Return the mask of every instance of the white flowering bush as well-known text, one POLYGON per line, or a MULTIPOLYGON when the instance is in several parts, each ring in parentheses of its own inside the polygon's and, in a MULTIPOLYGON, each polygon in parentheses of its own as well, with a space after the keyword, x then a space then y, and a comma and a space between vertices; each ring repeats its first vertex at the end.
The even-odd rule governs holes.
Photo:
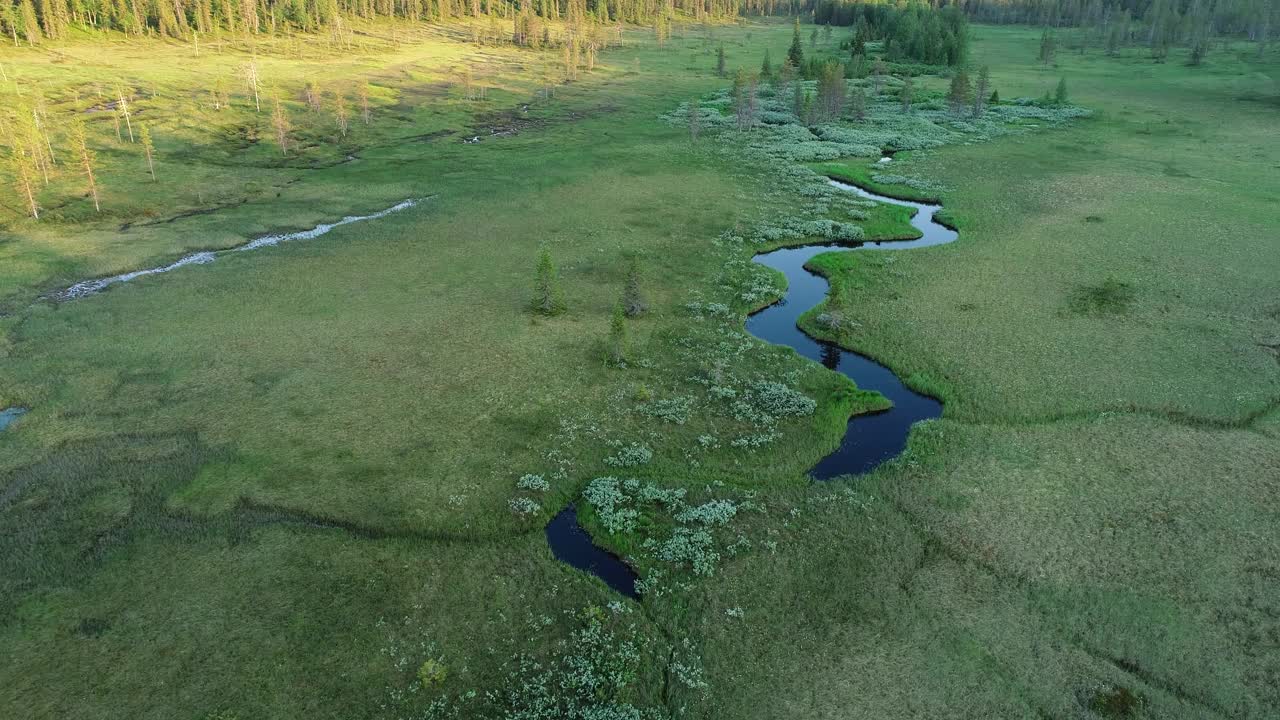
POLYGON ((601 523, 611 533, 632 532, 639 516, 638 510, 631 506, 631 499, 623 490, 621 481, 615 477, 600 477, 592 480, 582 494, 590 503, 601 523))
POLYGON ((550 490, 550 484, 542 475, 534 474, 526 474, 518 479, 517 484, 518 489, 542 492, 550 490))
POLYGON ((541 511, 541 505, 535 500, 525 497, 518 497, 510 500, 509 505, 512 511, 520 515, 528 515, 535 514, 541 511))
POLYGON ((738 507, 732 500, 718 499, 709 501, 699 506, 686 508, 676 515, 677 522, 686 524, 695 523, 713 526, 723 526, 728 524, 737 513, 738 507))
POLYGON ((668 540, 660 542, 650 539, 645 542, 646 548, 653 550, 658 558, 664 561, 679 565, 687 565, 696 575, 709 576, 713 574, 721 556, 716 550, 714 541, 709 531, 705 529, 693 529, 685 527, 676 527, 668 540))
POLYGON ((605 458, 604 462, 613 467, 627 468, 646 464, 653 458, 653 450, 646 445, 634 442, 626 445, 617 445, 618 449, 615 454, 605 458))

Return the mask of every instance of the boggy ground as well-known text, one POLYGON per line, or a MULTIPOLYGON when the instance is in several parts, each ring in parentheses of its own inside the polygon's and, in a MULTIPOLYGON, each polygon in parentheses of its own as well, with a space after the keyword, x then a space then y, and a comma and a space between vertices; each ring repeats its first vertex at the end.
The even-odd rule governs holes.
MULTIPOLYGON (((512 686, 520 653, 631 668, 617 701, 692 717, 1142 716, 1265 717, 1277 708, 1275 485, 1280 476, 1275 385, 1275 254, 1267 252, 1263 209, 1277 152, 1263 106, 1233 98, 1276 67, 1221 54, 1204 70, 1066 55, 1055 72, 1037 68, 1033 32, 979 28, 974 49, 1005 97, 1040 94, 1067 73, 1077 102, 1102 112, 1070 127, 906 156, 904 173, 938 181, 962 240, 929 251, 858 255, 832 278, 853 329, 839 338, 947 400, 945 419, 919 428, 906 455, 867 478, 811 487, 802 472, 837 443, 847 413, 870 403, 833 374, 740 334, 740 315, 776 294, 776 279, 752 273, 748 250, 728 251, 723 237, 810 201, 774 189, 769 177, 657 119, 681 100, 718 88, 712 46, 690 32, 662 51, 646 40, 605 54, 602 69, 531 110, 567 120, 479 143, 387 144, 281 190, 280 207, 304 210, 275 222, 268 200, 226 242, 266 227, 304 225, 411 197, 434 197, 414 210, 305 242, 125 285, 79 303, 26 305, 55 275, 41 269, 12 282, 22 306, 5 319, 0 401, 34 408, 0 437, 4 532, 0 703, 21 717, 400 717, 442 696, 460 715, 495 714, 529 699, 483 691, 512 686), (594 483, 583 519, 612 548, 639 556, 651 584, 642 605, 620 604, 607 588, 553 561, 538 530, 590 477, 638 477, 637 489, 594 483), (650 314, 630 324, 634 357, 626 370, 603 366, 600 349, 631 253, 641 254, 650 314), (537 245, 548 242, 560 266, 570 310, 558 319, 534 319, 525 311, 537 245), (762 425, 757 397, 798 406, 769 379, 817 400, 813 412, 762 425), (449 670, 439 685, 414 685, 422 661, 438 658, 449 670), (633 522, 608 503, 622 492, 641 511, 633 522), (542 474, 550 491, 516 490, 523 474, 542 474), (1227 126, 1240 154, 1209 149, 1227 126), (1149 160, 1157 144, 1189 179, 1149 160), (752 399, 744 410, 711 395, 727 390, 752 399), (538 503, 527 515, 511 510, 515 496, 538 503), (704 526, 715 535, 717 556, 697 538, 704 526), (755 449, 731 444, 778 433, 755 449), (653 552, 688 560, 665 568, 653 552), (1112 148, 1079 161, 1079 147, 1112 148)), ((129 256, 93 248, 91 268, 127 269, 181 247, 219 212, 152 226, 158 242, 129 256)), ((734 64, 756 67, 765 46, 782 58, 788 27, 716 28, 734 64)), ((19 253, 45 235, 26 228, 9 239, 19 253)), ((904 232, 880 209, 863 226, 904 232)))

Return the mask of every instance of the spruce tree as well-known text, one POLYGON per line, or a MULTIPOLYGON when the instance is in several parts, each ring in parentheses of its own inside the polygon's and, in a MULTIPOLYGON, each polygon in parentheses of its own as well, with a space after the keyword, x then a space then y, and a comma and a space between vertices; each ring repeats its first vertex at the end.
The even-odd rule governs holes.
POLYGON ((787 59, 793 67, 799 69, 803 67, 804 63, 804 55, 801 41, 799 20, 797 17, 794 24, 793 39, 787 55, 787 59))
POLYGON ((687 117, 688 127, 691 141, 696 143, 698 139, 700 131, 700 107, 698 99, 694 98, 689 102, 687 117))
POLYGON ((724 78, 726 75, 727 70, 726 63, 726 56, 723 44, 718 46, 717 53, 717 76, 724 78))
POLYGON ((615 303, 611 313, 610 326, 605 352, 605 359, 607 363, 614 365, 624 365, 628 359, 629 349, 629 342, 626 321, 623 305, 620 301, 615 303))
POLYGON ((537 262, 534 292, 531 304, 532 311, 545 316, 553 316, 558 315, 565 311, 566 306, 560 286, 558 272, 553 262, 549 248, 545 245, 540 248, 537 262))
POLYGON ((767 81, 771 80, 773 76, 773 70, 768 49, 766 48, 760 71, 760 77, 767 81))
POLYGON ((1064 76, 1060 80, 1055 90, 1053 98, 1054 103, 1058 105, 1064 105, 1069 102, 1067 84, 1064 76))
POLYGON ((860 18, 855 28, 854 35, 851 44, 851 56, 866 55, 867 27, 864 19, 860 18))
POLYGON ((1043 31, 1040 43, 1039 58, 1042 63, 1047 65, 1053 62, 1055 50, 1055 39, 1051 30, 1047 29, 1043 31))
POLYGON ((847 84, 844 78, 844 69, 842 64, 835 62, 825 63, 819 74, 818 87, 818 105, 821 117, 824 121, 836 119, 843 113, 847 84))
POLYGON ((639 259, 633 256, 629 263, 622 301, 625 314, 628 318, 638 317, 647 311, 648 306, 641 288, 641 273, 639 259))
POLYGON ((854 89, 850 99, 850 111, 855 120, 860 121, 865 120, 867 109, 865 92, 860 86, 854 89))
POLYGON ((901 104, 902 111, 910 114, 913 97, 913 83, 910 75, 904 75, 903 79, 903 83, 899 92, 899 100, 901 104))
POLYGON ((973 96, 973 117, 980 117, 984 114, 988 90, 990 86, 990 74, 989 67, 985 65, 980 68, 976 87, 973 96))

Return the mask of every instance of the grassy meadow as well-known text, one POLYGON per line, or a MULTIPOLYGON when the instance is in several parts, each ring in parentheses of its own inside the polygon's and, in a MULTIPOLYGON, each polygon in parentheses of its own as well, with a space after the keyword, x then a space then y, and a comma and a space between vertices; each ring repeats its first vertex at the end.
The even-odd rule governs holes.
MULTIPOLYGON (((96 214, 71 171, 51 182, 39 224, 9 194, 0 206, 0 406, 31 407, 0 438, 0 715, 39 718, 287 718, 572 716, 546 697, 608 698, 618 717, 764 718, 769 717, 1271 717, 1280 709, 1279 593, 1280 255, 1273 248, 1279 160, 1274 107, 1280 52, 1216 50, 1202 67, 1062 52, 1054 68, 1036 62, 1036 30, 974 26, 971 53, 1005 99, 1041 96, 1063 76, 1088 116, 1060 124, 1015 118, 1017 132, 899 152, 885 170, 870 155, 778 162, 775 149, 711 125, 692 143, 677 108, 698 97, 713 119, 728 81, 714 72, 720 42, 733 68, 784 57, 792 29, 781 21, 705 27, 680 25, 662 47, 648 30, 630 29, 576 82, 559 84, 556 53, 471 44, 464 28, 369 24, 351 49, 308 36, 200 49, 158 41, 0 50, 0 66, 58 113, 85 115, 100 146, 103 213, 96 214), (902 207, 856 205, 805 191, 809 168, 901 195, 940 196, 961 240, 922 251, 839 253, 814 259, 832 278, 842 331, 805 327, 873 357, 947 403, 943 418, 917 427, 906 453, 868 476, 813 485, 803 473, 839 443, 848 415, 879 406, 841 376, 742 332, 743 315, 781 296, 783 281, 749 262, 755 249, 814 239, 758 230, 854 222, 867 239, 911 237, 902 207), (327 234, 130 282, 73 303, 39 299, 69 284, 389 206, 421 197, 415 208, 327 234), (600 543, 632 559, 645 580, 638 604, 552 558, 541 528, 571 501, 600 543), (123 83, 136 90, 135 111, 157 137, 157 183, 99 106, 123 83), (270 141, 269 111, 255 112, 239 74, 252 57, 294 120, 296 151, 285 157, 270 141), (624 368, 603 361, 611 313, 635 258, 649 310, 627 323, 630 351, 624 368), (549 318, 528 311, 536 256, 544 246, 556 261, 568 311, 549 318), (351 97, 355 117, 344 139, 325 108, 309 111, 301 96, 308 80, 351 97), (372 117, 366 126, 353 98, 368 81, 372 117), (485 97, 466 98, 460 68, 470 68, 485 97), (917 186, 874 179, 876 172, 927 180, 917 186), (232 107, 209 107, 220 77, 232 107)), ((918 78, 922 107, 939 100, 946 78, 918 78)), ((843 29, 805 51, 838 54, 843 29)))

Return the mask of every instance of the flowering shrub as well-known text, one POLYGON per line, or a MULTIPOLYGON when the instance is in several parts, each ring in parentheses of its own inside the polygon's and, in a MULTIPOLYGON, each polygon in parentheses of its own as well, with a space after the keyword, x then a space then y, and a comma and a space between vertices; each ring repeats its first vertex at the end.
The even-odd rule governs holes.
POLYGON ((526 497, 520 497, 509 500, 509 506, 512 511, 520 515, 528 515, 535 514, 541 511, 541 506, 538 502, 526 497))
POLYGON ((615 467, 632 467, 649 463, 653 456, 653 451, 648 446, 638 443, 632 443, 620 447, 616 454, 605 458, 604 462, 608 465, 615 467))
POLYGON ((550 489, 550 484, 542 475, 532 474, 525 474, 517 482, 517 488, 525 490, 536 491, 546 491, 550 489))
POLYGON ((699 523, 704 525, 719 526, 727 525, 737 513, 737 507, 735 503, 729 500, 712 500, 698 506, 687 508, 676 515, 677 521, 683 523, 699 523))
POLYGON ((592 480, 582 494, 591 504, 601 522, 610 533, 629 532, 633 530, 639 515, 637 510, 628 506, 631 499, 623 492, 621 481, 614 477, 600 477, 592 480))
POLYGON ((667 562, 682 565, 687 564, 695 574, 702 576, 712 576, 721 556, 715 549, 713 538, 707 530, 677 527, 669 539, 660 543, 650 539, 646 541, 646 547, 652 549, 659 558, 667 562))

